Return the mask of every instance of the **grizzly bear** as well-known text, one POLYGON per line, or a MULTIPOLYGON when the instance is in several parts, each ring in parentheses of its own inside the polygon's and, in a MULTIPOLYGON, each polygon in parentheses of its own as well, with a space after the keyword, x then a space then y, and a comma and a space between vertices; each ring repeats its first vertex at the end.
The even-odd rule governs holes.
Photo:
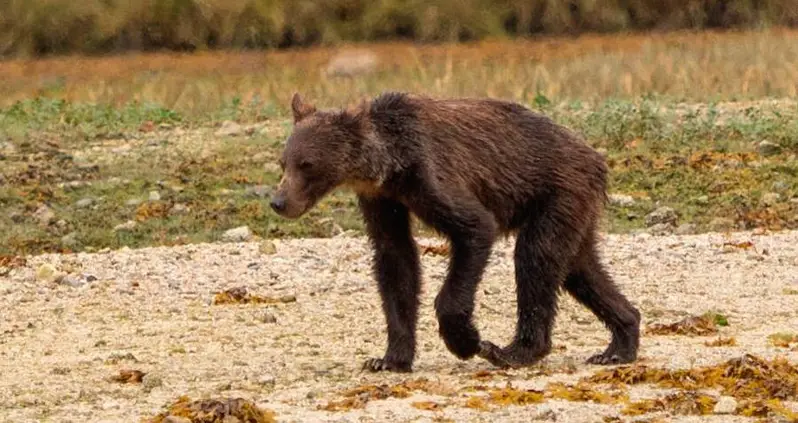
POLYGON ((269 204, 279 215, 293 220, 303 215, 328 193, 341 186, 355 191, 374 255, 374 269, 387 325, 387 349, 383 357, 368 359, 362 366, 372 371, 411 372, 415 356, 421 273, 417 248, 411 230, 411 214, 450 240, 449 271, 434 303, 441 338, 450 352, 464 360, 477 355, 499 367, 532 366, 552 350, 551 334, 561 287, 595 314, 611 332, 611 341, 605 351, 586 360, 594 364, 615 364, 636 361, 639 343, 640 313, 619 290, 599 260, 596 227, 607 198, 607 167, 603 157, 569 130, 517 103, 494 99, 436 99, 404 93, 385 93, 347 110, 318 110, 295 93, 291 103, 294 125, 279 162, 284 174, 269 204), (496 238, 503 235, 515 235, 514 259, 517 302, 517 319, 514 339, 504 348, 482 339, 472 320, 476 291, 496 238))

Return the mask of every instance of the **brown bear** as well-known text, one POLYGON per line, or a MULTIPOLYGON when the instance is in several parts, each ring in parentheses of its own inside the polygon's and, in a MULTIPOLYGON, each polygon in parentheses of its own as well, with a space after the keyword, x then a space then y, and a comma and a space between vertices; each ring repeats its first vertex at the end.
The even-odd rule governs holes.
POLYGON ((640 313, 622 294, 600 262, 597 247, 597 224, 606 201, 607 167, 603 157, 573 133, 544 116, 513 102, 494 99, 436 99, 404 93, 385 93, 348 110, 318 110, 295 93, 291 105, 295 125, 279 161, 284 173, 270 205, 281 217, 299 218, 334 188, 349 187, 355 191, 374 253, 374 268, 387 324, 387 350, 382 358, 368 359, 363 366, 373 371, 411 372, 414 361, 421 272, 417 248, 412 234, 410 212, 450 240, 450 263, 448 273, 434 303, 441 336, 451 353, 464 360, 477 355, 500 367, 520 367, 534 364, 549 353, 558 295, 561 286, 606 324, 613 337, 605 351, 586 360, 594 364, 615 364, 635 361, 638 353, 640 313), (476 291, 495 241, 500 235, 516 235, 514 255, 517 313, 516 333, 512 342, 503 348, 481 338, 472 321, 476 291))

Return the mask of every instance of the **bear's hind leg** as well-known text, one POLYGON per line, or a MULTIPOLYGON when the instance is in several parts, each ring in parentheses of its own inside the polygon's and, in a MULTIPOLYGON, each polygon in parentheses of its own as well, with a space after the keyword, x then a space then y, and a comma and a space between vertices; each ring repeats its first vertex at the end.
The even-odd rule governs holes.
POLYGON ((578 251, 584 232, 567 223, 568 209, 558 208, 557 202, 551 202, 548 207, 536 216, 530 216, 521 228, 517 237, 514 256, 517 303, 517 323, 515 338, 508 346, 501 348, 489 341, 481 341, 479 356, 499 367, 523 367, 533 365, 548 354, 551 349, 551 332, 557 312, 557 300, 560 287, 568 273, 570 265, 578 251))
POLYGON ((591 232, 586 239, 579 257, 572 271, 565 280, 564 287, 575 299, 593 312, 608 328, 612 334, 611 342, 604 352, 590 357, 586 362, 600 365, 629 363, 636 360, 639 343, 639 335, 640 313, 619 290, 610 276, 600 262, 595 245, 595 235, 591 232))

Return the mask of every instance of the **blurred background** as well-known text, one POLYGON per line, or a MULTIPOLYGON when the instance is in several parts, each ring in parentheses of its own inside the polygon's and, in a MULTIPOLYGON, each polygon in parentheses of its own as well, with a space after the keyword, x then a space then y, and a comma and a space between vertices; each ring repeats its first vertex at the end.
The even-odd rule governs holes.
POLYGON ((7 57, 21 55, 25 56, 55 53, 102 53, 161 49, 190 50, 213 48, 281 48, 352 41, 410 40, 419 42, 476 40, 488 37, 511 37, 544 34, 576 34, 586 32, 601 32, 719 28, 749 28, 770 25, 795 25, 798 21, 798 9, 794 0, 439 0, 320 0, 83 0, 4 0, 0 17, 0 54, 7 57))

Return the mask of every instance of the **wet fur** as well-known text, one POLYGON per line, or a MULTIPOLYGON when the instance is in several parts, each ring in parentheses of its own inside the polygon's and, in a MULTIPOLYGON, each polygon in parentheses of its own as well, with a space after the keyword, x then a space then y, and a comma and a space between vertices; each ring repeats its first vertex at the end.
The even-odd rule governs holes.
POLYGON ((622 295, 600 262, 596 246, 596 226, 606 200, 607 168, 603 157, 564 127, 515 103, 489 99, 457 99, 441 100, 388 92, 352 111, 319 112, 295 99, 294 110, 297 125, 306 125, 287 149, 288 162, 307 156, 327 163, 329 186, 309 196, 312 204, 336 186, 347 185, 355 189, 374 253, 375 271, 388 328, 388 346, 384 357, 370 359, 363 365, 371 370, 411 371, 414 360, 421 274, 418 253, 410 230, 410 213, 449 238, 451 247, 449 272, 434 302, 440 334, 449 350, 462 360, 478 355, 500 367, 519 367, 534 364, 549 353, 559 290, 564 289, 589 309, 609 328, 613 338, 605 351, 587 360, 596 364, 616 364, 636 360, 639 341, 639 311, 622 295), (472 321, 476 291, 495 240, 501 235, 517 235, 514 257, 518 309, 515 338, 503 349, 481 338, 472 321), (318 149, 326 145, 328 159, 321 159, 318 149))

